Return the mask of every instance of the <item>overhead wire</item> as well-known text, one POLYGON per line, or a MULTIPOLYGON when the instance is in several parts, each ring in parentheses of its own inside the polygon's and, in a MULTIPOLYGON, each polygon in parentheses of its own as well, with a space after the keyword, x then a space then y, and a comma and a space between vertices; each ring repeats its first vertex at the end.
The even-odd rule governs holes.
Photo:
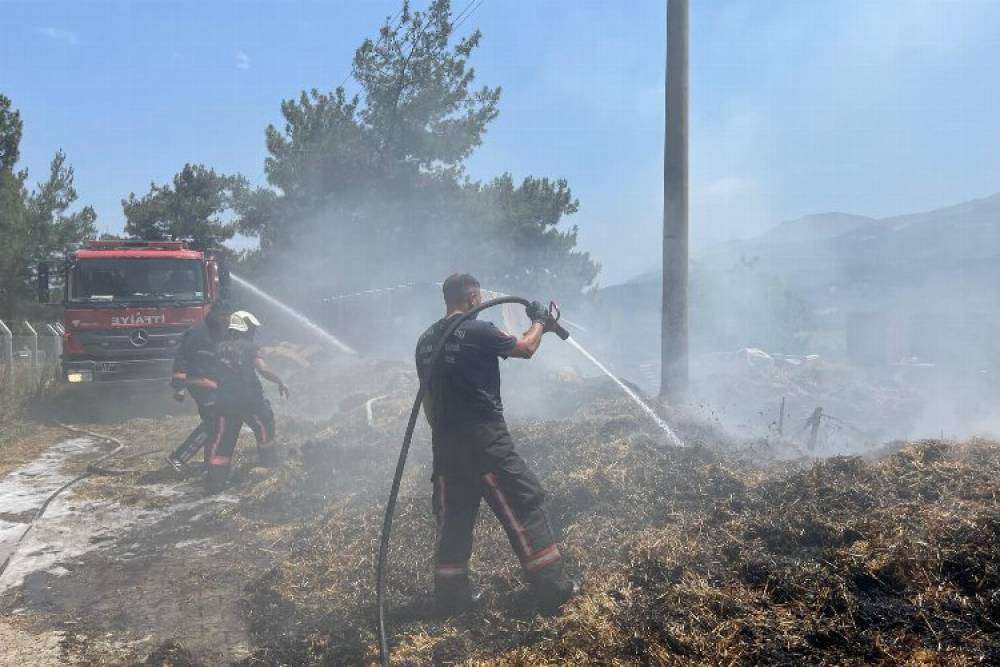
POLYGON ((484 4, 485 0, 471 0, 467 8, 474 3, 476 4, 466 16, 461 14, 454 19, 452 26, 453 30, 458 28, 480 8, 484 4))
MULTIPOLYGON (((347 73, 343 79, 337 87, 338 88, 343 88, 347 81, 353 73, 353 66, 349 68, 347 73)), ((386 20, 385 26, 392 24, 402 13, 402 8, 386 20)), ((379 42, 384 38, 380 35, 379 42)))
MULTIPOLYGON (((451 28, 453 31, 459 27, 473 15, 484 4, 485 0, 469 0, 461 12, 452 19, 451 28)), ((318 151, 319 149, 312 147, 302 147, 293 149, 294 152, 305 153, 318 151)), ((351 68, 337 87, 337 89, 343 88, 346 83, 353 73, 353 68, 351 68)), ((393 23, 402 14, 402 9, 387 20, 385 24, 387 26, 393 23)), ((422 37, 427 28, 427 23, 422 28, 416 39, 422 37)), ((380 34, 379 42, 385 37, 380 34)), ((467 97, 462 100, 470 98, 467 97)))

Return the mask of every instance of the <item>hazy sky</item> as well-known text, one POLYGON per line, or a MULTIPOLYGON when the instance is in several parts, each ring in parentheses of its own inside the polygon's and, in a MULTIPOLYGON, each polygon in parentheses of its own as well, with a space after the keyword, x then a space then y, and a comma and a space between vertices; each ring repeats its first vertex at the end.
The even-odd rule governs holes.
MULTIPOLYGON (((836 210, 880 216, 936 207, 1000 191, 1000 0, 883 0, 691 0, 691 157, 692 235, 696 246, 753 234, 776 222, 814 212, 836 210)), ((222 172, 240 172, 262 183, 265 126, 280 121, 279 102, 305 88, 333 89, 347 77, 354 48, 399 6, 394 2, 0 2, 0 91, 12 98, 26 122, 21 162, 40 178, 53 152, 62 146, 75 168, 81 201, 96 205, 101 230, 121 230, 121 197, 170 178, 185 162, 202 162, 222 172)), ((501 114, 468 167, 474 177, 485 178, 502 171, 567 178, 580 200, 581 243, 605 265, 600 281, 607 285, 658 265, 661 215, 665 1, 540 1, 472 0, 478 9, 459 31, 481 28, 485 38, 473 61, 481 83, 502 86, 501 114)), ((455 0, 456 13, 468 7, 468 0, 455 0)))

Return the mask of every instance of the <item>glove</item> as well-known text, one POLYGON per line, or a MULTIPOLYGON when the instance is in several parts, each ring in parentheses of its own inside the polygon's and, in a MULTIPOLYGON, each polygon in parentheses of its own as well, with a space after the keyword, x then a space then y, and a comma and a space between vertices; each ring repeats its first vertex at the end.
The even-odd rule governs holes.
POLYGON ((538 301, 533 301, 526 306, 526 316, 534 322, 545 326, 551 318, 547 307, 538 301))
POLYGON ((178 402, 183 402, 185 397, 186 393, 184 389, 178 389, 173 392, 173 398, 178 402))

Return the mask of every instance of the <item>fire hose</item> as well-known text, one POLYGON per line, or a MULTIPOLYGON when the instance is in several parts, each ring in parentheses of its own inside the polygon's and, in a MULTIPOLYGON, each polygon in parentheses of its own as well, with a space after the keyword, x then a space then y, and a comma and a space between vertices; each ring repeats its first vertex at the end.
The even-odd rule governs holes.
MULTIPOLYGON (((388 553, 393 517, 410 444, 427 387, 425 381, 421 379, 408 422, 397 463, 383 522, 376 570, 377 630, 379 645, 380 664, 384 667, 388 667, 390 654, 386 627, 385 602, 385 593, 388 553)), ((435 367, 444 348, 445 343, 461 324, 487 309, 499 305, 513 303, 529 306, 530 302, 524 298, 509 296, 505 296, 485 302, 463 314, 450 324, 434 348, 429 361, 430 368, 435 367)), ((549 307, 550 319, 546 329, 553 331, 564 341, 570 335, 558 322, 560 313, 555 303, 551 302, 549 307)))

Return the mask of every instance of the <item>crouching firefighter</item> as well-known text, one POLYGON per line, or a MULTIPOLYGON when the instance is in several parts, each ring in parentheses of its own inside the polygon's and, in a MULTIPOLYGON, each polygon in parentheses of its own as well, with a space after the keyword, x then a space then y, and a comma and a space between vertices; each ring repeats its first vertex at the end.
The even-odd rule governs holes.
POLYGON ((259 464, 263 466, 275 465, 276 454, 272 446, 274 435, 274 415, 269 402, 265 397, 258 375, 277 385, 281 396, 287 398, 289 392, 283 381, 266 365, 254 340, 260 321, 248 311, 237 311, 230 316, 229 337, 217 346, 214 377, 210 379, 217 386, 211 437, 205 447, 205 460, 208 472, 207 485, 209 493, 221 491, 228 482, 231 462, 243 424, 247 424, 254 433, 259 464))
POLYGON ((166 458, 169 464, 179 471, 205 444, 211 435, 215 390, 210 383, 198 382, 193 380, 210 376, 214 367, 216 347, 225 337, 232 309, 223 303, 215 304, 205 318, 184 333, 173 367, 171 383, 175 400, 182 402, 188 392, 196 403, 201 421, 181 445, 166 458), (189 377, 195 382, 188 384, 189 377))
POLYGON ((559 548, 545 513, 543 488, 515 449, 504 418, 500 389, 499 358, 514 357, 528 359, 536 352, 553 319, 546 308, 535 301, 527 310, 533 323, 520 339, 505 333, 488 322, 471 319, 462 324, 444 344, 444 351, 435 367, 430 367, 433 351, 451 322, 482 303, 479 281, 469 274, 453 274, 443 283, 446 316, 430 327, 420 338, 416 350, 417 371, 427 388, 422 409, 432 428, 433 464, 433 509, 437 523, 434 588, 436 606, 441 613, 456 613, 476 604, 481 594, 470 585, 469 566, 473 542, 473 531, 482 497, 502 524, 540 609, 552 614, 576 592, 576 585, 565 576, 559 548))

